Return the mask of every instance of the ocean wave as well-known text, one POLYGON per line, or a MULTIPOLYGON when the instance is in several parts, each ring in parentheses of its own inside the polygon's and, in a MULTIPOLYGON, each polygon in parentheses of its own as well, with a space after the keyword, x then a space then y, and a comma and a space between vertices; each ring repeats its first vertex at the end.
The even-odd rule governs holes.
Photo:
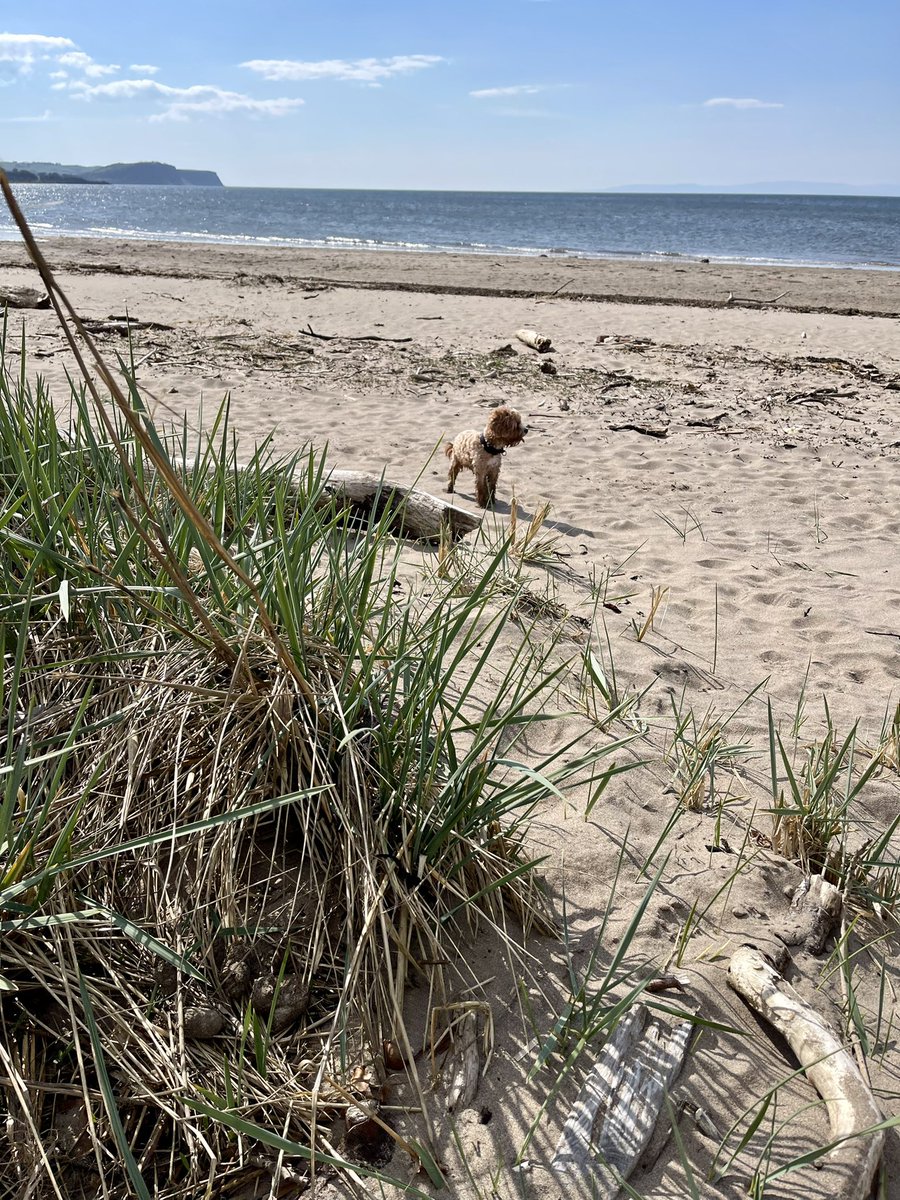
MULTIPOLYGON (((213 232, 207 229, 164 228, 150 229, 125 224, 99 223, 75 227, 64 221, 32 219, 31 225, 42 237, 163 242, 194 244, 294 248, 299 250, 314 249, 407 253, 485 255, 523 257, 571 258, 584 260, 708 262, 718 264, 835 269, 898 270, 900 263, 878 258, 837 260, 825 258, 691 252, 669 248, 609 247, 581 248, 565 245, 523 245, 517 242, 509 243, 451 239, 430 241, 393 239, 384 237, 343 234, 327 234, 317 238, 263 234, 213 232)), ((19 240, 18 230, 11 222, 0 223, 0 241, 19 240)))

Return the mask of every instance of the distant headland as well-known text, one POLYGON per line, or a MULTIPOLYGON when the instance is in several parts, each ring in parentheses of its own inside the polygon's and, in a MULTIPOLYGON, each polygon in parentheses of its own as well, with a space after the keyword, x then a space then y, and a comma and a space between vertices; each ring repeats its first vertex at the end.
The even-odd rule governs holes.
POLYGON ((65 165, 51 162, 0 162, 12 182, 115 184, 222 187, 223 185, 216 172, 205 170, 179 169, 169 164, 156 162, 118 163, 102 166, 65 165))

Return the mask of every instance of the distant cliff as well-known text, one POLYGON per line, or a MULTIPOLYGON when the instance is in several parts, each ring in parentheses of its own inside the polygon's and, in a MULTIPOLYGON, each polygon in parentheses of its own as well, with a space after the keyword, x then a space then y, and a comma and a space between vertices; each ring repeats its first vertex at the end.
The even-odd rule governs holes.
MULTIPOLYGON (((7 162, 0 165, 12 172, 26 172, 38 177, 37 182, 49 182, 74 181, 73 176, 82 182, 148 185, 183 186, 204 186, 223 187, 221 181, 215 171, 180 169, 168 164, 156 162, 120 163, 92 167, 41 162, 7 162), (52 180, 39 178, 48 175, 57 176, 52 180)), ((33 181, 20 178, 20 182, 33 181)))
POLYGON ((74 175, 64 174, 57 172, 36 172, 24 169, 10 167, 6 172, 11 183, 66 183, 79 184, 94 183, 99 185, 102 181, 98 180, 90 180, 74 175))

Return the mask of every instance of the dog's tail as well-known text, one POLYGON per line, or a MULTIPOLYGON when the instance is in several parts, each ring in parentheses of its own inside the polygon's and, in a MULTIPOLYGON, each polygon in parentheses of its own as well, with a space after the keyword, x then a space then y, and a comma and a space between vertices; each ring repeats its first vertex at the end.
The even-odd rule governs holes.
POLYGON ((447 442, 444 447, 444 453, 448 459, 452 457, 454 450, 452 442, 447 442))

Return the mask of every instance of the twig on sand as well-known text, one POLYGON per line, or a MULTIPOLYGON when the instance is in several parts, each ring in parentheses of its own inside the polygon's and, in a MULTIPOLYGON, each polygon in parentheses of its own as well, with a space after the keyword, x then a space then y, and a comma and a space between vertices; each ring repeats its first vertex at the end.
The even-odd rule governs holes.
POLYGON ((538 304, 546 302, 546 301, 555 297, 565 288, 575 281, 576 277, 572 277, 561 284, 552 292, 535 300, 538 304))
POLYGON ((622 424, 610 425, 608 428, 612 431, 634 431, 644 435, 662 439, 668 436, 668 427, 654 427, 641 425, 634 423, 624 423, 622 424))
POLYGON ((809 403, 824 403, 824 399, 846 399, 855 398, 859 393, 853 389, 839 391, 828 386, 824 386, 791 395, 786 398, 786 403, 790 404, 809 403))
POLYGON ((900 633, 891 631, 882 631, 871 629, 866 629, 865 632, 870 635, 884 637, 900 639, 900 633))
POLYGON ((308 336, 325 341, 339 340, 354 341, 372 341, 394 343, 408 343, 413 341, 412 337, 386 337, 378 335, 330 335, 315 332, 309 324, 306 329, 299 329, 298 332, 303 336, 308 336))

